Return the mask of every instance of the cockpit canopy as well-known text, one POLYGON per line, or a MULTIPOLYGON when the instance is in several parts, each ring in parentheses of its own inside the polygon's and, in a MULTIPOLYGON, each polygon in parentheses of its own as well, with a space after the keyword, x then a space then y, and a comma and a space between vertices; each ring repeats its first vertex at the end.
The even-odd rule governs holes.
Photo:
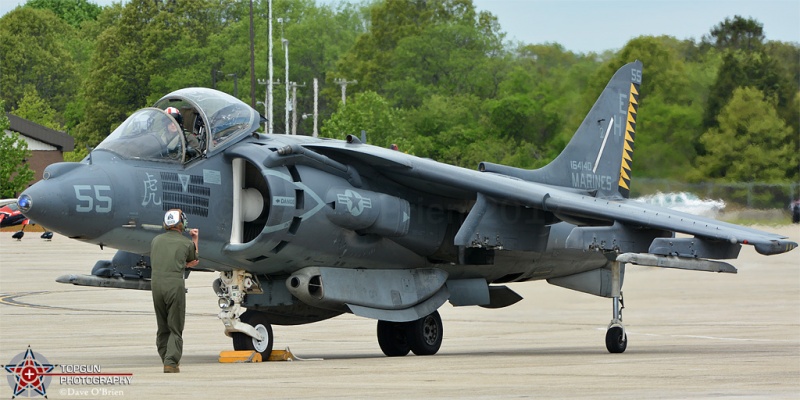
POLYGON ((182 161, 185 145, 185 139, 179 134, 180 129, 176 121, 162 110, 155 108, 147 108, 135 112, 116 129, 102 142, 97 146, 96 150, 107 150, 115 153, 123 158, 157 161, 177 162, 182 161))
POLYGON ((102 142, 96 149, 111 151, 124 158, 180 163, 187 162, 218 152, 258 129, 261 119, 258 113, 246 104, 232 96, 212 89, 202 88, 187 88, 170 93, 155 103, 154 107, 142 109, 134 113, 102 142), (179 109, 184 123, 181 127, 177 120, 163 110, 172 107, 179 109))

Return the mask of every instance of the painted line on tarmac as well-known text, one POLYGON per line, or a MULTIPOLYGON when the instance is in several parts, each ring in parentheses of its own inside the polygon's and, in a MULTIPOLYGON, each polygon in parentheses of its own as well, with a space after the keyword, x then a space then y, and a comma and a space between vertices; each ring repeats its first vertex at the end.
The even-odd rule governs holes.
MULTIPOLYGON (((0 305, 16 307, 41 309, 46 310, 73 311, 80 312, 88 312, 102 314, 120 314, 143 315, 152 315, 154 311, 118 310, 102 310, 86 308, 67 307, 46 305, 33 302, 20 301, 19 298, 36 295, 42 295, 64 293, 73 293, 76 291, 36 291, 32 292, 4 293, 0 294, 0 305)), ((216 316, 216 314, 206 313, 186 313, 187 316, 216 316)))

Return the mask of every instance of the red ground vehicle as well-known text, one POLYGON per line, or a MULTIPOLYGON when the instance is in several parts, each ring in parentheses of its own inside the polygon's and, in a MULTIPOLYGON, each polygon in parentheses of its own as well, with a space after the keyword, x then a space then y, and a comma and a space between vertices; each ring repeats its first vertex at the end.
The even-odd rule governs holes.
POLYGON ((3 205, 0 209, 0 228, 10 226, 12 226, 20 224, 27 225, 29 221, 21 212, 16 202, 16 199, 10 199, 8 200, 3 200, 3 205))

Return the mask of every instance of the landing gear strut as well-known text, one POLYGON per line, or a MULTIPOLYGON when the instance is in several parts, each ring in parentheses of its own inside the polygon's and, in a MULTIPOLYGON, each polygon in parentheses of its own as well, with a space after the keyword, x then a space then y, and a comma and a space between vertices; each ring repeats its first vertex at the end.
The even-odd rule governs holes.
POLYGON ((622 323, 622 309, 624 309, 624 303, 622 299, 621 284, 621 262, 613 261, 611 266, 612 274, 612 298, 613 316, 607 331, 605 340, 607 349, 610 353, 621 353, 625 351, 627 346, 627 337, 624 326, 622 323))
POLYGON ((214 284, 214 289, 219 297, 218 303, 221 310, 218 315, 225 327, 225 334, 233 339, 234 350, 254 350, 261 353, 263 359, 267 359, 271 353, 273 346, 273 335, 271 326, 265 314, 252 310, 248 310, 242 313, 243 309, 241 305, 247 293, 263 293, 258 280, 251 274, 242 270, 220 271, 220 277, 214 284))

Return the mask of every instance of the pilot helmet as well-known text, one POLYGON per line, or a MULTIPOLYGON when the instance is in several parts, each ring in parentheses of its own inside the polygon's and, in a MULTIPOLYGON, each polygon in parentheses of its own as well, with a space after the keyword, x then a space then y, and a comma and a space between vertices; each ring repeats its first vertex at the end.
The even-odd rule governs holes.
POLYGON ((182 128, 183 126, 183 118, 180 112, 177 108, 173 107, 167 107, 164 111, 172 116, 178 123, 182 128))
POLYGON ((171 209, 165 213, 164 220, 163 224, 165 229, 170 229, 179 225, 182 224, 184 229, 187 227, 188 220, 183 212, 179 209, 171 209))

